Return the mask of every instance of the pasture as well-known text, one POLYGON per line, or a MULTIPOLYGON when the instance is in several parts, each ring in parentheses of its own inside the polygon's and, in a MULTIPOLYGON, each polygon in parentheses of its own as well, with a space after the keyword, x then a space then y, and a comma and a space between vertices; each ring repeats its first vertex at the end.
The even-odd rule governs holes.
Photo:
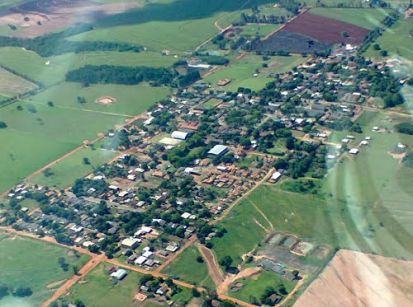
MULTIPOLYGON (((0 284, 4 284, 10 287, 28 287, 32 289, 34 295, 24 298, 18 300, 22 305, 37 306, 43 301, 50 297, 57 288, 67 279, 73 275, 73 266, 80 268, 87 262, 88 256, 75 254, 74 252, 59 246, 31 239, 0 233, 0 269, 2 273, 0 275, 0 284), (68 265, 67 271, 63 270, 58 261, 59 257, 63 257, 68 265)), ((12 297, 7 297, 3 299, 6 304, 8 300, 16 302, 12 297)))
POLYGON ((0 96, 4 97, 14 97, 20 95, 37 88, 37 85, 12 73, 1 67, 0 68, 0 96))
POLYGON ((22 102, 7 106, 1 109, 0 120, 5 122, 8 127, 0 130, 0 141, 4 149, 0 153, 0 191, 4 191, 33 172, 50 162, 62 156, 66 153, 80 145, 85 140, 95 140, 99 133, 104 133, 114 126, 125 122, 124 116, 106 114, 98 112, 83 111, 79 109, 60 108, 22 102))
POLYGON ((50 101, 54 104, 54 108, 61 110, 63 112, 70 109, 103 114, 111 114, 125 116, 133 116, 143 112, 155 103, 167 97, 170 93, 170 89, 166 87, 152 87, 146 84, 132 85, 102 84, 92 85, 85 87, 78 83, 67 82, 63 82, 48 89, 26 100, 36 105, 43 106, 47 106, 50 101), (114 98, 114 102, 107 104, 99 103, 99 98, 106 96, 114 98), (80 103, 76 97, 84 97, 87 103, 80 103))
POLYGON ((385 18, 387 14, 386 10, 380 9, 358 8, 313 8, 310 13, 331 18, 341 21, 353 24, 357 26, 371 30, 376 27, 381 25, 381 21, 385 18))
POLYGON ((197 258, 202 256, 201 255, 198 250, 195 246, 191 246, 184 251, 178 258, 162 271, 172 277, 181 279, 195 285, 212 289, 214 290, 215 286, 209 275, 207 265, 204 263, 197 262, 197 258))
MULTIPOLYGON (((382 50, 388 51, 389 55, 393 56, 397 56, 405 59, 410 62, 413 61, 413 38, 412 40, 413 23, 411 19, 405 19, 402 17, 395 25, 385 31, 385 33, 377 39, 376 43, 380 46, 382 50)), ((375 44, 372 44, 365 54, 366 57, 370 57, 379 59, 383 57, 380 53, 380 50, 374 50, 373 45, 375 44)))
POLYGON ((97 148, 87 147, 80 150, 61 161, 47 170, 30 179, 31 183, 44 186, 55 187, 62 189, 66 188, 73 184, 76 179, 83 177, 92 172, 100 166, 108 162, 116 156, 119 152, 97 148), (85 163, 84 158, 88 160, 89 164, 85 163))
POLYGON ((271 57, 268 61, 264 61, 262 57, 254 54, 247 54, 239 59, 234 59, 229 65, 217 70, 209 76, 205 77, 205 81, 210 83, 217 88, 220 88, 231 91, 235 91, 240 87, 250 88, 257 91, 265 87, 266 84, 271 81, 271 78, 267 75, 285 72, 305 61, 304 57, 293 55, 284 57, 280 56, 271 57), (232 81, 228 85, 221 87, 217 87, 217 82, 223 79, 229 79, 232 81), (268 67, 262 67, 265 62, 268 67))

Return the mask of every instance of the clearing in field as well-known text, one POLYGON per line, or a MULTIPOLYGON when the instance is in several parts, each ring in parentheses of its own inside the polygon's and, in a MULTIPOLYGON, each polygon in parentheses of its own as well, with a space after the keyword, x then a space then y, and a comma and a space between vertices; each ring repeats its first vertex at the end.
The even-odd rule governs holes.
POLYGON ((340 250, 318 278, 312 283, 298 299, 294 306, 296 307, 315 306, 325 307, 330 306, 340 306, 344 307, 359 306, 410 306, 413 299, 413 278, 411 274, 413 267, 413 262, 373 255, 366 254, 345 250, 340 250))
POLYGON ((9 306, 21 304, 21 305, 38 306, 42 302, 52 295, 55 290, 67 279, 71 277, 73 273, 73 265, 80 269, 88 260, 89 256, 79 255, 73 251, 62 247, 37 240, 1 233, 0 234, 0 284, 10 287, 29 287, 34 292, 31 296, 24 298, 15 298, 11 296, 7 296, 0 300, 0 305, 10 303, 9 306), (59 258, 63 258, 64 262, 67 266, 59 264, 59 258))
POLYGON ((41 173, 29 180, 31 183, 44 186, 55 187, 62 189, 66 188, 73 184, 76 179, 81 178, 91 173, 103 164, 108 162, 116 156, 119 152, 104 149, 95 146, 91 147, 83 148, 75 153, 64 159, 52 167, 45 170, 41 173))
POLYGON ((254 54, 247 54, 240 59, 236 59, 227 66, 220 69, 205 78, 204 80, 219 88, 231 91, 235 91, 240 87, 250 88, 257 91, 265 87, 265 85, 271 81, 271 75, 288 71, 306 60, 303 57, 294 55, 285 57, 279 56, 270 57, 269 60, 264 61, 262 57, 254 54), (225 79, 231 80, 231 82, 224 86, 218 86, 219 81, 225 79), (267 67, 262 67, 264 63, 267 67))
POLYGON ((1 67, 0 68, 0 81, 1 79, 0 86, 0 101, 2 100, 1 97, 14 97, 25 93, 37 88, 37 85, 12 73, 1 67))
POLYGON ((209 275, 207 266, 198 250, 195 246, 191 246, 184 251, 180 256, 165 269, 162 271, 172 277, 181 279, 195 285, 209 288, 214 290, 215 286, 209 275), (202 262, 199 260, 202 259, 202 262))
POLYGON ((381 25, 381 21, 387 16, 387 11, 383 9, 356 8, 355 8, 315 8, 311 10, 312 15, 313 14, 335 19, 344 22, 353 24, 360 27, 372 30, 376 27, 381 25))
POLYGON ((381 50, 376 50, 374 48, 373 43, 364 55, 368 57, 378 58, 378 59, 382 58, 381 51, 382 50, 385 50, 390 54, 388 55, 397 56, 410 62, 413 62, 413 22, 412 18, 408 19, 402 19, 395 23, 395 25, 388 29, 387 29, 385 33, 377 39, 376 43, 380 46, 381 50))
MULTIPOLYGON (((0 130, 0 141, 3 149, 0 153, 0 191, 4 191, 43 166, 62 156, 66 153, 81 145, 86 140, 92 141, 96 139, 100 133, 105 133, 116 125, 123 124, 126 118, 124 116, 85 111, 75 108, 65 108, 53 107, 25 102, 11 105, 1 108, 0 119, 7 124, 7 128, 0 130)), ((95 102, 90 103, 98 106, 95 102)))

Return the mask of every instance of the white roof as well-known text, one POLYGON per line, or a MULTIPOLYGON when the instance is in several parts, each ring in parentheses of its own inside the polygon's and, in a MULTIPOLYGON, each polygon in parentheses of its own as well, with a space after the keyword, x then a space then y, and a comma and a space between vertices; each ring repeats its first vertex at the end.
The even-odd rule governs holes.
POLYGON ((277 171, 273 173, 271 177, 272 178, 270 179, 275 181, 279 179, 282 175, 280 172, 277 171))
POLYGON ((121 243, 123 246, 132 247, 137 243, 139 243, 139 240, 134 238, 127 238, 123 240, 122 241, 121 243))
POLYGON ((174 131, 173 133, 172 131, 171 137, 175 139, 184 140, 187 138, 188 134, 187 132, 179 131, 174 131))
POLYGON ((228 150, 228 147, 224 145, 215 145, 212 149, 208 151, 208 154, 217 155, 217 156, 222 154, 223 153, 228 150))
POLYGON ((350 149, 349 153, 352 154, 358 154, 359 150, 358 148, 353 148, 351 149, 350 149))
POLYGON ((192 215, 190 213, 186 212, 182 214, 181 217, 185 219, 187 219, 192 215))
POLYGON ((138 265, 142 265, 147 259, 146 257, 142 256, 139 257, 133 262, 138 265))

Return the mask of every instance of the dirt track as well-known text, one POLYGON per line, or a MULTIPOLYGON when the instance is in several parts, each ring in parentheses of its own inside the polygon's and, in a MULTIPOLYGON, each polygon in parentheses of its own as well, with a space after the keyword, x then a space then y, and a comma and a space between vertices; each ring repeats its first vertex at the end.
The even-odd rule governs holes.
POLYGON ((295 303, 294 307, 308 307, 312 306, 327 307, 350 307, 357 306, 404 307, 413 306, 413 261, 407 261, 362 253, 348 250, 341 250, 336 255, 322 273, 306 290, 295 303))
POLYGON ((208 269, 210 276, 217 287, 223 283, 224 279, 224 275, 216 260, 214 253, 209 249, 203 245, 197 243, 197 247, 199 251, 203 257, 206 261, 208 268, 208 269))

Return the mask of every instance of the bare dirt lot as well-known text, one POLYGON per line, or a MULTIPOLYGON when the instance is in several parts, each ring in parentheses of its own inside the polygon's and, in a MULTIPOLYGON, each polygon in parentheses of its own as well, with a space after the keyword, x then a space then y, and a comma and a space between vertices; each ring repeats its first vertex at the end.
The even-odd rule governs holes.
POLYGON ((77 23, 87 23, 100 18, 104 16, 123 12, 129 9, 137 7, 138 3, 126 1, 115 3, 101 4, 86 0, 38 0, 23 4, 19 6, 0 13, 0 25, 11 25, 18 28, 11 35, 18 37, 36 37, 48 33, 57 31, 77 23))
POLYGON ((342 307, 365 306, 393 306, 404 307, 413 306, 413 261, 407 261, 345 250, 340 250, 335 256, 319 277, 311 284, 295 303, 294 307, 320 306, 333 307, 338 306, 342 307))

